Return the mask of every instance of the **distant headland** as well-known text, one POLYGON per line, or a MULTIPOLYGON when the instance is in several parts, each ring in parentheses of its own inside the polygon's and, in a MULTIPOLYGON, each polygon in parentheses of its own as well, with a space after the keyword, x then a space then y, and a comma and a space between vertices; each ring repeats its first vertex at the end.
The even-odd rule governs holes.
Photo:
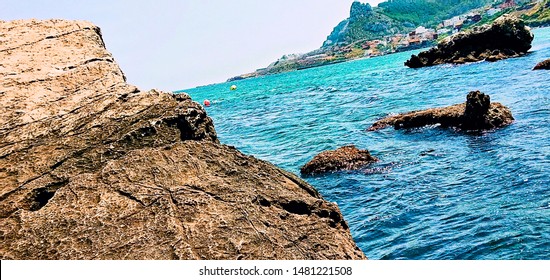
POLYGON ((504 14, 511 14, 521 19, 528 25, 532 27, 546 26, 550 25, 550 0, 506 0, 502 1, 482 0, 458 1, 447 0, 429 1, 415 1, 396 0, 380 3, 377 8, 357 1, 351 5, 349 17, 338 24, 328 36, 320 48, 304 54, 287 54, 264 68, 257 69, 256 71, 229 78, 228 81, 232 81, 261 76, 280 73, 338 63, 361 58, 367 58, 405 51, 430 47, 437 44, 440 40, 464 30, 490 23, 504 14))

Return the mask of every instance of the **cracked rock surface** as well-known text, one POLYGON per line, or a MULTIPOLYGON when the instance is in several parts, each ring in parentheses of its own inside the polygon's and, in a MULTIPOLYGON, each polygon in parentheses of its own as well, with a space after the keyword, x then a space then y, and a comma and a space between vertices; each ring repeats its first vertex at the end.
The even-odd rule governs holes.
POLYGON ((348 227, 336 205, 324 200, 315 189, 294 175, 265 162, 243 154, 234 148, 219 143, 212 121, 201 106, 184 94, 176 95, 155 90, 144 92, 126 83, 124 75, 104 45, 99 28, 88 22, 56 20, 41 21, 22 20, 8 22, 0 21, 0 203, 0 258, 5 259, 361 259, 366 258, 352 239, 348 227))

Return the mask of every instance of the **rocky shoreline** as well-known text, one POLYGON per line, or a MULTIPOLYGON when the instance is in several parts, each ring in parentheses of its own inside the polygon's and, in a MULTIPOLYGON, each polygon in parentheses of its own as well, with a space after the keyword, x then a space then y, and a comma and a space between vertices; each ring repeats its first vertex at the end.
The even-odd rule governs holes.
POLYGON ((294 175, 265 162, 243 154, 234 148, 219 143, 212 121, 201 106, 184 94, 176 95, 156 90, 144 91, 126 83, 124 75, 105 46, 99 28, 89 22, 57 20, 20 20, 8 22, 0 21, 0 98, 2 106, 0 114, 0 259, 366 259, 353 241, 348 226, 336 204, 325 201, 315 189, 294 175))
POLYGON ((427 51, 422 52, 417 55, 413 55, 403 64, 411 68, 418 68, 448 63, 453 64, 462 64, 470 62, 483 61, 495 61, 525 55, 531 47, 531 43, 533 39, 533 35, 530 30, 523 21, 513 16, 507 15, 503 15, 491 24, 472 29, 471 31, 461 32, 445 39, 435 47, 427 51))

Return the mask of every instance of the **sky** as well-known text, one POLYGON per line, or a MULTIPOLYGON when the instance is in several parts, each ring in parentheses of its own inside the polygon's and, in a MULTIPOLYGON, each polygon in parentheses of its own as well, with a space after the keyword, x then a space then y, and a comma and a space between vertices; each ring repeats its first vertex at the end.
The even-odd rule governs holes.
MULTIPOLYGON (((259 0, 159 0, 152 1, 134 0, 71 0, 42 1, 34 0, 1 0, 0 5, 0 20, 7 20, 36 18, 41 19, 55 18, 90 21, 100 27, 108 50, 112 53, 131 84, 138 86, 142 91, 154 88, 167 91, 193 88, 197 86, 223 82, 229 78, 265 67, 285 54, 303 53, 319 48, 335 26, 347 17, 353 0, 279 0, 275 1, 259 0)), ((384 0, 361 0, 374 6, 384 0)))

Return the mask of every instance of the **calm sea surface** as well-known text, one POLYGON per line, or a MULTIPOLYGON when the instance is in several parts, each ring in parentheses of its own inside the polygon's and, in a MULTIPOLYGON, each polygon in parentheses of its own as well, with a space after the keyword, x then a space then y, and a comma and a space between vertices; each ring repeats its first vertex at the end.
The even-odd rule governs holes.
POLYGON ((337 173, 304 179, 317 188, 327 200, 338 203, 360 248, 372 259, 550 259, 550 71, 531 71, 535 64, 550 57, 550 28, 534 30, 535 38, 531 52, 527 56, 491 63, 483 62, 457 66, 439 66, 415 70, 404 67, 403 63, 413 52, 402 53, 270 76, 185 90, 199 103, 208 98, 213 104, 206 110, 213 119, 221 141, 297 174, 300 167, 320 152, 350 144, 369 151, 382 160, 360 171, 337 173), (397 131, 392 128, 376 132, 365 131, 376 120, 389 114, 449 105, 464 102, 468 91, 479 90, 490 95, 492 99, 510 107, 517 121, 505 128, 481 134, 470 134, 435 127, 397 131), (239 87, 235 92, 228 89, 233 83, 239 87))

